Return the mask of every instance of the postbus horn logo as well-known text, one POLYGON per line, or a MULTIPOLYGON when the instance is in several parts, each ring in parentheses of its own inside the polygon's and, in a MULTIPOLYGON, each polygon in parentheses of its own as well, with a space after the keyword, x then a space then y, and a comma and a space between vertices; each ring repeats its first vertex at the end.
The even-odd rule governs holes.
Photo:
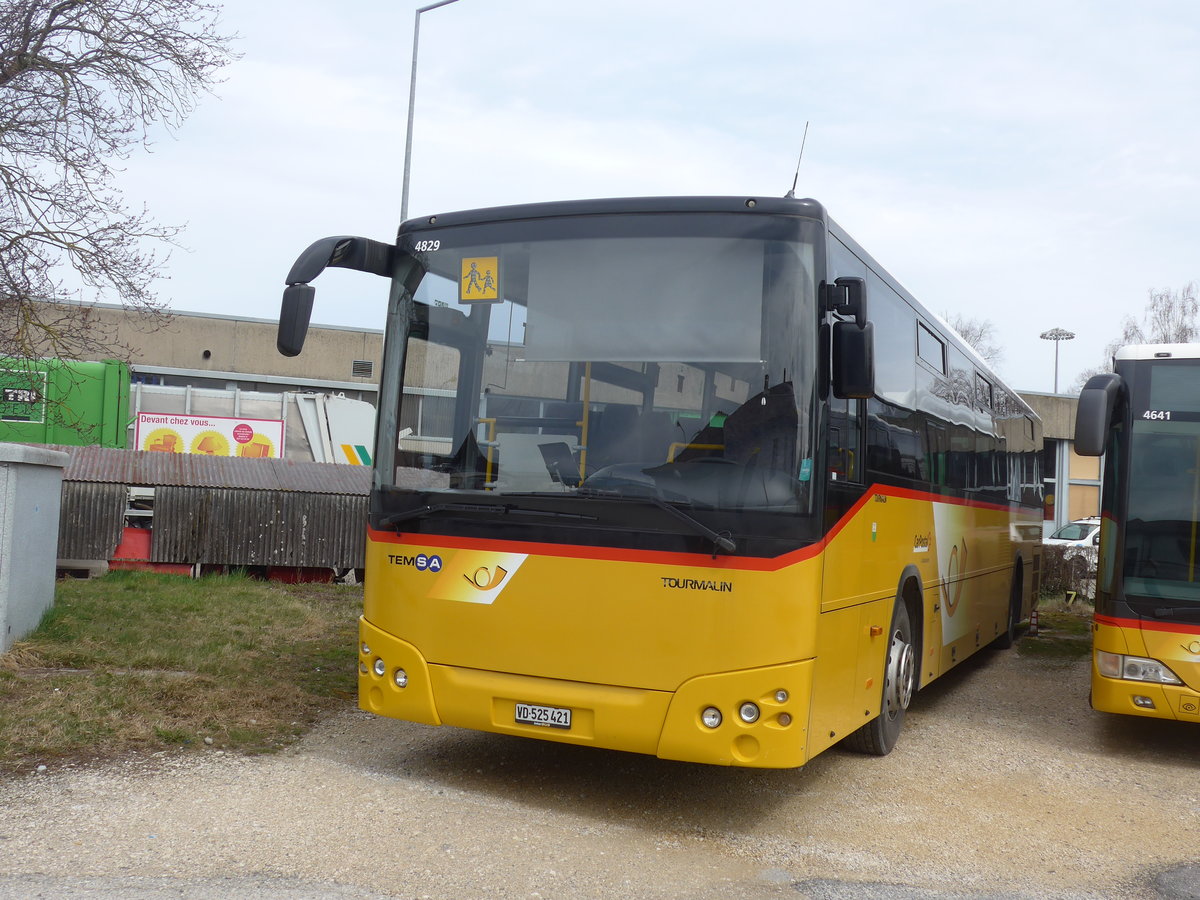
POLYGON ((485 566, 479 566, 471 576, 464 573, 463 577, 475 588, 482 591, 492 590, 500 586, 509 572, 501 566, 496 565, 494 571, 485 566))

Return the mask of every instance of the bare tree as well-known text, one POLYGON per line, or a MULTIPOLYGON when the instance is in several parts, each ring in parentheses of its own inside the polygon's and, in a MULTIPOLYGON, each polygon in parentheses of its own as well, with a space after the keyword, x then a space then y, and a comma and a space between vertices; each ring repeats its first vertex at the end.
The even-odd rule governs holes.
POLYGON ((1105 346, 1105 363, 1080 373, 1073 383, 1073 390, 1079 391, 1091 376, 1113 371, 1112 358, 1120 347, 1134 344, 1185 343, 1194 341, 1200 333, 1196 320, 1200 305, 1195 282, 1190 282, 1178 290, 1164 289, 1150 289, 1146 306, 1139 320, 1127 315, 1122 322, 1122 330, 1120 336, 1105 346))
POLYGON ((43 356, 83 359, 126 354, 128 349, 114 345, 114 334, 98 326, 91 305, 113 300, 152 320, 166 313, 152 288, 166 258, 160 252, 180 229, 155 223, 146 209, 129 209, 118 188, 116 165, 146 143, 152 125, 174 130, 194 107, 198 96, 212 87, 219 69, 232 59, 229 37, 217 33, 218 6, 193 0, 0 0, 0 355, 23 360, 43 356))
POLYGON ((984 361, 994 368, 999 365, 1003 358, 1003 351, 997 342, 995 326, 991 321, 969 318, 961 314, 951 315, 943 311, 943 318, 959 335, 962 339, 974 349, 984 361))

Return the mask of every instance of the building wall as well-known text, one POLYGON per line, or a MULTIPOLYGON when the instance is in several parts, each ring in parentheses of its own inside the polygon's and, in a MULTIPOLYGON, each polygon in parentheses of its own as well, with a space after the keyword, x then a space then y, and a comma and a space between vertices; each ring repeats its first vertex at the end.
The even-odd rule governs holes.
POLYGON ((1044 533, 1048 535, 1072 520, 1100 514, 1100 498, 1101 460, 1093 457, 1082 457, 1074 452, 1073 441, 1078 399, 1075 395, 1047 394, 1028 392, 1020 395, 1043 419, 1045 445, 1042 465, 1046 474, 1044 533))
MULTIPOLYGON (((233 380, 246 389, 289 389, 321 383, 344 386, 360 386, 372 395, 377 388, 383 341, 382 331, 315 325, 311 326, 303 354, 289 359, 276 350, 277 323, 273 320, 240 318, 174 311, 168 321, 160 326, 149 325, 118 306, 96 307, 96 317, 113 326, 118 340, 134 349, 130 362, 140 373, 161 369, 177 369, 195 373, 190 382, 196 386, 224 386, 233 380), (211 384, 200 381, 209 372, 211 384)), ((184 383, 176 379, 164 383, 184 383)))

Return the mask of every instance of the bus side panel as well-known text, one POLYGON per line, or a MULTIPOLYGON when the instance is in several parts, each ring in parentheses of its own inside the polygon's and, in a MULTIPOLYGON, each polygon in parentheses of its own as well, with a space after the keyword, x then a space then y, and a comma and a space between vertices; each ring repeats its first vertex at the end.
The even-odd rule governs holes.
POLYGON ((1000 635, 1007 628, 1014 564, 1018 545, 1012 540, 1009 509, 991 505, 941 502, 926 493, 879 486, 860 503, 831 538, 825 553, 811 727, 815 751, 835 743, 879 713, 888 641, 870 639, 874 628, 887 634, 903 572, 915 570, 919 576, 923 608, 920 622, 912 622, 914 636, 927 642, 921 649, 921 682, 923 686, 1000 635))
POLYGON ((820 653, 816 662, 810 730, 811 734, 810 755, 814 755, 838 742, 879 714, 883 676, 888 640, 887 626, 892 614, 893 602, 891 597, 827 612, 821 615, 819 629, 820 653))
MULTIPOLYGON (((817 662, 815 666, 811 729, 814 753, 836 743, 879 714, 892 615, 903 572, 917 570, 920 583, 937 583, 937 553, 932 504, 929 495, 889 488, 876 488, 857 504, 830 537, 824 556, 821 611, 818 624, 817 662)), ((927 606, 920 620, 910 623, 916 636, 926 634, 933 607, 927 606)))

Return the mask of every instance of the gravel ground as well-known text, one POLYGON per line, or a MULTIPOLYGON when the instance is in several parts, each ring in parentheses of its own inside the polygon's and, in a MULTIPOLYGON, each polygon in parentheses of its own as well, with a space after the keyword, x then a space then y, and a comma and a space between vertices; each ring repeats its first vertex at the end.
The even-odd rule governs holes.
POLYGON ((326 722, 288 752, 249 759, 206 749, 0 779, 0 898, 344 898, 743 898, 808 897, 828 900, 996 898, 1200 899, 1200 730, 1196 726, 1100 715, 1087 708, 1087 662, 1050 664, 1013 653, 983 653, 917 696, 898 749, 881 760, 832 749, 801 770, 783 772, 723 769, 385 720, 350 709, 326 722))

